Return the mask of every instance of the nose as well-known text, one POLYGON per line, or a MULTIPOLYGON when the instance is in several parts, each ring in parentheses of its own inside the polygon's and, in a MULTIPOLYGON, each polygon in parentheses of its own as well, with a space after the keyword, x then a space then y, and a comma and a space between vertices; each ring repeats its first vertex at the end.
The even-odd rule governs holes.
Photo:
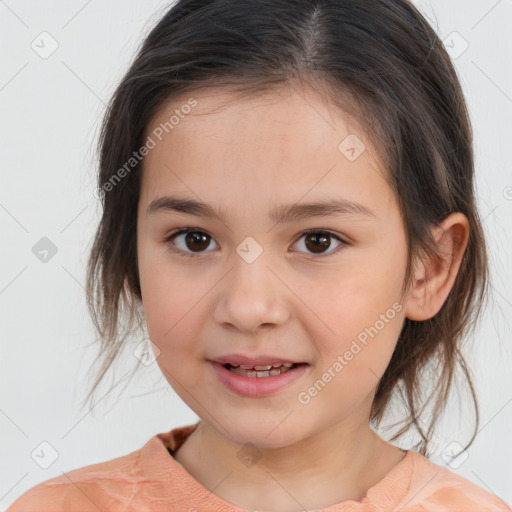
POLYGON ((218 325, 248 333, 252 333, 260 328, 283 325, 290 317, 290 298, 292 294, 283 282, 269 259, 264 256, 265 252, 254 261, 250 263, 239 257, 234 258, 233 266, 217 288, 218 295, 215 301, 213 315, 215 320, 218 325))

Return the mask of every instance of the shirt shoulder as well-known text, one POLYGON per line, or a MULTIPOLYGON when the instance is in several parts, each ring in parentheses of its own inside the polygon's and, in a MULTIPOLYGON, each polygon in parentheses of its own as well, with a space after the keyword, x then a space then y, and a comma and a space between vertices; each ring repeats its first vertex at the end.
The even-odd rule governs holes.
MULTIPOLYGON (((172 452, 180 446, 198 424, 173 428, 170 432, 156 434, 141 448, 123 456, 106 461, 72 470, 38 484, 25 492, 12 503, 6 512, 80 512, 116 510, 115 512, 175 510, 186 510, 190 501, 194 499, 209 506, 211 494, 196 482, 172 456, 172 452)), ((223 502, 213 504, 212 509, 221 510, 226 508, 223 502)))
POLYGON ((6 512, 63 512, 67 510, 73 512, 97 509, 93 498, 81 493, 70 484, 68 485, 64 484, 57 486, 45 482, 35 486, 28 490, 19 497, 8 507, 6 512))
POLYGON ((6 512, 50 512, 74 512, 108 510, 108 506, 118 499, 128 498, 133 489, 140 481, 135 471, 141 448, 127 455, 103 462, 86 466, 69 471, 40 483, 29 489, 20 496, 8 507, 6 512))
POLYGON ((470 512, 512 512, 512 507, 499 497, 468 479, 451 471, 444 467, 433 462, 426 457, 414 451, 414 471, 411 491, 401 505, 403 512, 436 512, 447 511, 470 512))

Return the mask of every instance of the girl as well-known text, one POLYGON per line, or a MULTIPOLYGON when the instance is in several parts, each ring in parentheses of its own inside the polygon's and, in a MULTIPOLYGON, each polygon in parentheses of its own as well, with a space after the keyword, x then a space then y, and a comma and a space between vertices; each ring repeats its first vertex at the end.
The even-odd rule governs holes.
POLYGON ((171 386, 200 418, 199 422, 153 436, 144 447, 120 458, 80 468, 35 486, 17 500, 8 511, 47 510, 313 511, 512 511, 499 497, 428 459, 428 446, 450 390, 456 362, 468 373, 458 348, 478 316, 487 287, 487 260, 481 224, 475 207, 471 129, 459 82, 443 45, 419 12, 406 0, 182 0, 173 5, 148 36, 110 103, 101 132, 99 188, 103 211, 89 262, 88 301, 103 343, 104 362, 93 392, 124 341, 117 324, 126 312, 129 325, 147 330, 156 361, 171 386), (422 439, 416 450, 401 450, 375 432, 397 392, 409 409, 404 427, 392 440, 415 426, 422 439), (433 380, 432 394, 422 398, 433 380), (422 412, 431 405, 427 423, 422 412))

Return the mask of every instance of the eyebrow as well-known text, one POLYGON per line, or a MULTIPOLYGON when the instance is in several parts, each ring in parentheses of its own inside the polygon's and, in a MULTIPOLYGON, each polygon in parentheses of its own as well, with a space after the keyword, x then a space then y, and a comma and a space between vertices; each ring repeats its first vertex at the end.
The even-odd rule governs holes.
MULTIPOLYGON (((281 205, 272 209, 269 213, 269 218, 276 223, 290 223, 297 220, 306 218, 319 216, 352 215, 372 217, 376 217, 376 213, 366 206, 346 199, 338 198, 334 198, 316 202, 281 205)), ((150 203, 145 214, 150 215, 159 212, 171 211, 203 217, 212 218, 224 222, 225 212, 201 201, 190 198, 184 198, 166 195, 155 199, 150 203)))

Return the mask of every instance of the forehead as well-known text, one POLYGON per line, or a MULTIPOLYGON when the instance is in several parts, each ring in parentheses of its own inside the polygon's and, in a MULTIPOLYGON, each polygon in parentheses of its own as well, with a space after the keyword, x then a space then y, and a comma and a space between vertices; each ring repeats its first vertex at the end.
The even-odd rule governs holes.
POLYGON ((345 133, 356 132, 363 138, 363 129, 359 125, 357 120, 329 101, 326 95, 319 93, 308 87, 288 84, 253 95, 237 93, 226 87, 218 87, 204 88, 189 94, 183 95, 165 103, 151 120, 146 128, 146 136, 160 129, 162 139, 171 139, 171 134, 194 143, 194 137, 207 136, 240 147, 241 144, 251 144, 279 137, 285 142, 302 143, 304 138, 308 138, 308 147, 315 145, 324 148, 332 142, 332 137, 337 138, 345 133), (251 140, 243 136, 248 132, 253 136, 251 140), (327 132, 332 136, 326 140, 327 132), (227 136, 229 140, 223 140, 222 136, 227 136))
POLYGON ((298 201, 307 194, 323 194, 337 190, 350 192, 356 201, 373 190, 386 187, 385 172, 376 153, 364 132, 355 119, 349 116, 311 90, 288 87, 251 97, 240 97, 226 89, 214 88, 193 92, 170 101, 155 115, 147 126, 145 136, 154 139, 155 146, 144 159, 141 195, 142 200, 150 201, 159 193, 174 191, 190 194, 192 189, 201 197, 216 197, 219 202, 230 202, 235 194, 242 199, 260 194, 265 199, 282 199, 298 201))

